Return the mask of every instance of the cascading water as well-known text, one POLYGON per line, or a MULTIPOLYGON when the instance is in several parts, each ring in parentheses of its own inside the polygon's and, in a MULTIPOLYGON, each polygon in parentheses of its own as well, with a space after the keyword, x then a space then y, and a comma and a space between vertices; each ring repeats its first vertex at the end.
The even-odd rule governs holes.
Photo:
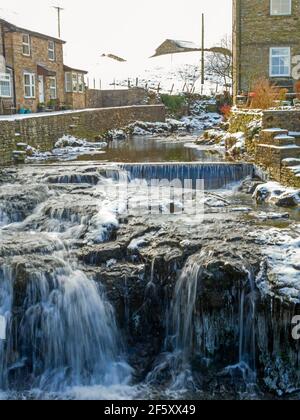
POLYGON ((119 384, 127 384, 131 375, 131 369, 122 357, 122 347, 112 306, 106 300, 103 292, 95 282, 87 277, 84 273, 61 260, 57 260, 58 267, 53 269, 52 273, 32 273, 27 289, 27 295, 25 303, 25 313, 20 325, 20 346, 22 350, 21 358, 26 359, 31 367, 30 376, 34 378, 34 386, 44 390, 53 392, 66 391, 68 387, 102 385, 107 387, 119 384))
POLYGON ((155 363, 154 368, 147 378, 149 384, 167 383, 167 390, 182 393, 195 390, 199 387, 195 379, 193 365, 195 363, 206 365, 214 355, 224 339, 219 329, 224 323, 226 337, 226 328, 236 332, 236 357, 237 363, 224 368, 224 373, 232 377, 233 383, 237 378, 240 383, 236 388, 249 393, 257 391, 256 386, 256 293, 253 275, 246 268, 242 268, 246 281, 235 290, 231 291, 233 297, 228 296, 229 307, 220 313, 206 313, 205 309, 201 308, 202 296, 202 283, 205 276, 205 268, 211 263, 213 253, 202 251, 199 255, 190 257, 184 267, 178 279, 170 306, 164 350, 155 363), (233 300, 236 295, 236 302, 233 300))
POLYGON ((237 376, 241 375, 247 391, 249 393, 257 393, 257 387, 256 356, 256 300, 257 298, 255 286, 255 279, 252 273, 244 267, 245 272, 247 275, 248 281, 240 291, 239 308, 239 362, 235 365, 226 367, 226 370, 233 378, 237 376))
POLYGON ((169 318, 167 326, 167 331, 163 354, 157 360, 154 368, 147 378, 148 383, 153 384, 165 380, 165 375, 169 376, 168 383, 168 387, 169 391, 176 391, 184 392, 188 389, 195 388, 192 371, 191 362, 194 340, 194 322, 195 308, 197 296, 198 282, 201 275, 201 265, 199 265, 199 259, 195 260, 191 257, 186 264, 177 282, 169 313, 169 318))
POLYGON ((13 291, 13 286, 11 269, 8 266, 4 265, 0 269, 0 307, 1 325, 3 329, 0 333, 4 333, 2 338, 0 340, 0 390, 7 389, 8 384, 7 380, 8 368, 8 356, 11 349, 11 338, 8 332, 11 326, 12 311, 13 291))
POLYGON ((208 190, 224 188, 245 178, 254 174, 254 169, 253 165, 243 163, 239 164, 231 163, 184 163, 180 164, 170 163, 166 163, 162 164, 126 164, 121 166, 121 168, 129 172, 132 179, 143 179, 149 181, 153 179, 166 179, 170 181, 178 179, 182 182, 185 180, 204 180, 205 189, 208 190))
MULTIPOLYGON (((249 207, 251 199, 244 201, 237 193, 231 201, 228 192, 220 192, 217 205, 205 208, 208 216, 201 224, 191 216, 192 227, 187 229, 185 223, 168 216, 164 220, 147 212, 132 216, 124 211, 123 196, 117 200, 114 191, 143 172, 150 178, 159 178, 187 176, 193 179, 211 174, 211 187, 226 185, 253 170, 249 167, 195 164, 190 170, 184 165, 131 165, 129 171, 81 165, 77 168, 21 169, 14 189, 0 186, 0 313, 7 325, 7 341, 0 340, 0 389, 8 391, 8 398, 53 398, 131 398, 138 395, 147 396, 194 397, 202 394, 224 396, 255 391, 256 379, 276 392, 296 389, 300 383, 297 367, 300 352, 298 343, 291 342, 289 333, 290 321, 296 308, 284 312, 284 326, 280 322, 283 309, 279 301, 273 306, 266 285, 271 288, 266 271, 260 283, 256 276, 261 256, 260 245, 248 237, 249 230, 256 228, 255 223, 249 224, 235 206, 246 202, 249 207), (126 334, 126 349, 118 323, 126 334), (267 295, 262 299, 259 284, 267 295)), ((148 191, 140 184, 137 198, 142 200, 148 191)))
MULTIPOLYGON (((6 262, 1 268, 0 277, 0 316, 4 316, 7 324, 7 339, 0 342, 0 390, 9 389, 11 385, 24 393, 36 388, 40 393, 53 393, 72 397, 75 389, 85 387, 101 387, 96 398, 105 398, 105 389, 128 385, 133 371, 126 361, 121 336, 117 326, 114 310, 106 298, 104 290, 100 283, 84 273, 72 253, 74 243, 85 237, 86 243, 99 243, 108 238, 112 224, 118 224, 113 213, 96 198, 86 198, 83 208, 77 195, 70 196, 61 194, 43 194, 44 203, 39 204, 39 200, 35 200, 35 210, 27 217, 11 217, 12 221, 18 222, 11 225, 2 217, 3 226, 0 232, 2 242, 1 252, 6 262), (12 306, 16 305, 13 287, 14 283, 27 285, 22 291, 23 299, 17 315, 12 317, 12 306), (28 261, 21 256, 35 249, 37 253, 35 260, 28 261), (15 245, 14 238, 22 238, 19 244, 15 245), (8 244, 7 248, 3 246, 6 240, 8 244)), ((74 177, 57 179, 57 183, 81 183, 96 180, 74 175, 74 177)), ((31 203, 32 199, 29 193, 26 200, 31 203)), ((46 182, 56 183, 54 177, 46 182)), ((42 196, 34 193, 33 198, 42 196)))

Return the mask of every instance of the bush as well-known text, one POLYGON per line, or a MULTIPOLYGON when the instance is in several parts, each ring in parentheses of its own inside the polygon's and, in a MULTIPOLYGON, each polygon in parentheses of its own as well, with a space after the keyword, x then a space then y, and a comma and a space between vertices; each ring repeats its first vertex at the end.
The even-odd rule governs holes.
POLYGON ((220 111, 223 116, 226 122, 227 121, 228 121, 230 117, 232 108, 230 105, 223 105, 220 109, 220 111))
POLYGON ((300 80, 298 80, 295 84, 295 91, 297 95, 297 99, 300 99, 300 80))
POLYGON ((261 78, 254 83, 252 91, 251 98, 250 108, 257 109, 267 109, 275 106, 275 101, 281 101, 285 100, 286 96, 287 90, 278 88, 276 85, 272 84, 269 80, 265 78, 261 78))
POLYGON ((182 115, 185 113, 186 109, 186 100, 184 96, 179 95, 175 95, 161 94, 161 99, 163 103, 166 107, 169 112, 170 113, 174 115, 182 115))

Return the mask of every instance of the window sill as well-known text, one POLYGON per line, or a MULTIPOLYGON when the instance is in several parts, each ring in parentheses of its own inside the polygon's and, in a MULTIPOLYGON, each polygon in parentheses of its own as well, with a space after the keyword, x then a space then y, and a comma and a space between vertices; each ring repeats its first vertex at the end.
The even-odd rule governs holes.
POLYGON ((294 15, 291 13, 287 14, 275 15, 270 14, 269 17, 274 18, 290 17, 291 17, 294 15))
POLYGON ((269 77, 274 79, 277 78, 292 78, 292 76, 290 75, 270 75, 269 77))

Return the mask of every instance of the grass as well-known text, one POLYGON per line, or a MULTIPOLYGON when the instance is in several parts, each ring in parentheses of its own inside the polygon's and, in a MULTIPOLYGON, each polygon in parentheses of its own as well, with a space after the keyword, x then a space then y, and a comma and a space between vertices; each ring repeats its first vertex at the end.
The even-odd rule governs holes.
POLYGON ((183 115, 186 109, 186 99, 184 96, 180 95, 174 95, 162 94, 161 97, 163 103, 166 107, 170 114, 176 115, 183 115))

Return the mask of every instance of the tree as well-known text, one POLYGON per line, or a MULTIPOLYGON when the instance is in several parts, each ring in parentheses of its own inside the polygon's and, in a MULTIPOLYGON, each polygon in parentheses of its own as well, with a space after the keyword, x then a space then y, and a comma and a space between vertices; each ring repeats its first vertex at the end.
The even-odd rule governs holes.
POLYGON ((191 106, 193 101, 193 98, 195 91, 196 84, 199 79, 201 75, 200 66, 192 65, 185 65, 179 69, 179 74, 182 79, 184 83, 184 87, 183 90, 185 94, 186 97, 188 110, 187 111, 189 116, 191 110, 191 106))
POLYGON ((217 82, 222 82, 225 87, 228 87, 228 85, 232 85, 233 79, 233 65, 232 54, 230 54, 226 51, 232 51, 232 43, 230 37, 226 36, 221 40, 220 45, 221 48, 224 49, 224 52, 213 52, 208 55, 206 63, 206 72, 210 74, 215 77, 217 82))

